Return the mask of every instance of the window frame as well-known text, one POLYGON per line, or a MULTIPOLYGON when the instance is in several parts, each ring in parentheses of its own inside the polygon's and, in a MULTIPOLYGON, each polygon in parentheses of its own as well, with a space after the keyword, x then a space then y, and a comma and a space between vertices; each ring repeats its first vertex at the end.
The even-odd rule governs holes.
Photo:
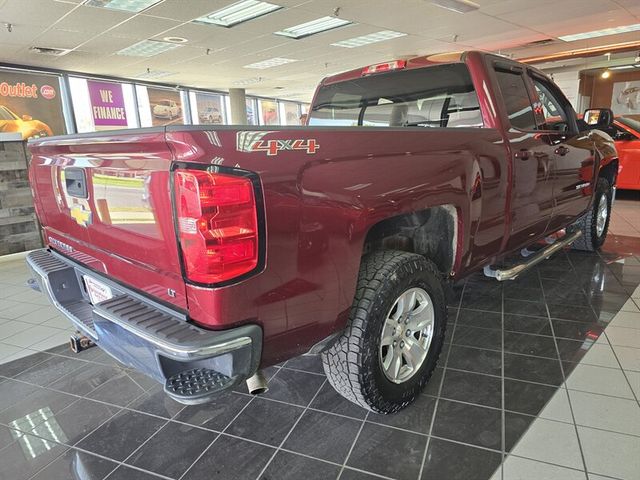
POLYGON ((504 61, 494 60, 491 65, 491 70, 493 79, 500 93, 500 97, 499 101, 504 109, 504 114, 503 121, 506 121, 510 128, 512 128, 520 132, 538 132, 541 130, 537 130, 537 121, 535 113, 535 109, 531 89, 531 84, 528 79, 524 67, 515 64, 511 64, 504 61), (511 122, 504 95, 497 75, 499 72, 516 75, 520 76, 526 91, 533 119, 534 129, 526 129, 518 127, 511 122))

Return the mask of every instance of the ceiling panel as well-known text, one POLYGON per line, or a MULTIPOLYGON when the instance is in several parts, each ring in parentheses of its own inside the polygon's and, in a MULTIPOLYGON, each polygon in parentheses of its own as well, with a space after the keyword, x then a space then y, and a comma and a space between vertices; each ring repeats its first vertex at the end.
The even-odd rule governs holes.
POLYGON ((486 49, 512 55, 517 58, 638 39, 638 32, 569 43, 556 40, 548 45, 527 45, 532 42, 562 35, 640 22, 640 0, 475 0, 480 6, 480 10, 462 15, 435 6, 427 0, 349 0, 341 5, 337 16, 354 21, 354 25, 296 40, 274 35, 275 31, 334 13, 337 5, 326 0, 270 0, 286 8, 231 28, 191 23, 193 19, 230 4, 236 0, 161 0, 154 6, 138 14, 81 5, 83 0, 8 0, 0 3, 0 22, 14 23, 12 34, 0 27, 0 61, 122 76, 138 75, 148 68, 173 72, 173 76, 160 80, 207 88, 227 88, 242 80, 261 77, 263 81, 246 87, 251 92, 267 95, 310 95, 317 81, 327 75, 395 58, 473 48, 486 49), (186 37, 188 44, 151 58, 129 57, 114 55, 121 49, 146 38, 161 39, 166 36, 186 37), (353 49, 331 46, 334 42, 372 33, 382 30, 402 31, 406 36, 353 49), (274 57, 294 58, 298 62, 262 70, 245 69, 243 65, 274 57), (27 50, 35 44, 46 47, 73 48, 73 53, 57 58, 33 54, 27 50))

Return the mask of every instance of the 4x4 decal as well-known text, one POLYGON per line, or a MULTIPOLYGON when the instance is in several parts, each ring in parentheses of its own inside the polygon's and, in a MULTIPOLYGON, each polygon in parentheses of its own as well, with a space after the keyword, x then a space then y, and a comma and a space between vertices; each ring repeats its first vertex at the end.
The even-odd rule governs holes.
POLYGON ((314 154, 319 150, 320 146, 316 139, 312 138, 308 139, 282 139, 262 140, 265 135, 272 132, 245 132, 237 132, 237 150, 247 152, 266 152, 267 156, 276 156, 281 151, 304 151, 308 154, 314 154))

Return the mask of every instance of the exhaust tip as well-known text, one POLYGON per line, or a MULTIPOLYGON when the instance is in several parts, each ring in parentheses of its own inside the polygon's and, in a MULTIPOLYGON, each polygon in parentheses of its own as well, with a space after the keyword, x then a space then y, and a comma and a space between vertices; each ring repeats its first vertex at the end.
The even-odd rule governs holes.
POLYGON ((269 390, 267 382, 262 371, 260 370, 251 377, 246 380, 247 387, 250 394, 254 395, 258 395, 266 393, 269 390))

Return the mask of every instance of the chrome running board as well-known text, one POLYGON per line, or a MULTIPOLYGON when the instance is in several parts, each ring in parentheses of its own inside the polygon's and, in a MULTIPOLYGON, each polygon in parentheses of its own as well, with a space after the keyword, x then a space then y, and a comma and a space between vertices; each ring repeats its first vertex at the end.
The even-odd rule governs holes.
POLYGON ((484 272, 485 276, 495 278, 499 281, 512 280, 516 279, 521 274, 544 260, 548 259, 552 255, 566 246, 569 245, 582 236, 582 232, 579 230, 572 233, 568 233, 561 239, 556 240, 554 243, 532 255, 528 256, 525 261, 510 268, 506 269, 492 269, 491 266, 484 266, 484 272))

